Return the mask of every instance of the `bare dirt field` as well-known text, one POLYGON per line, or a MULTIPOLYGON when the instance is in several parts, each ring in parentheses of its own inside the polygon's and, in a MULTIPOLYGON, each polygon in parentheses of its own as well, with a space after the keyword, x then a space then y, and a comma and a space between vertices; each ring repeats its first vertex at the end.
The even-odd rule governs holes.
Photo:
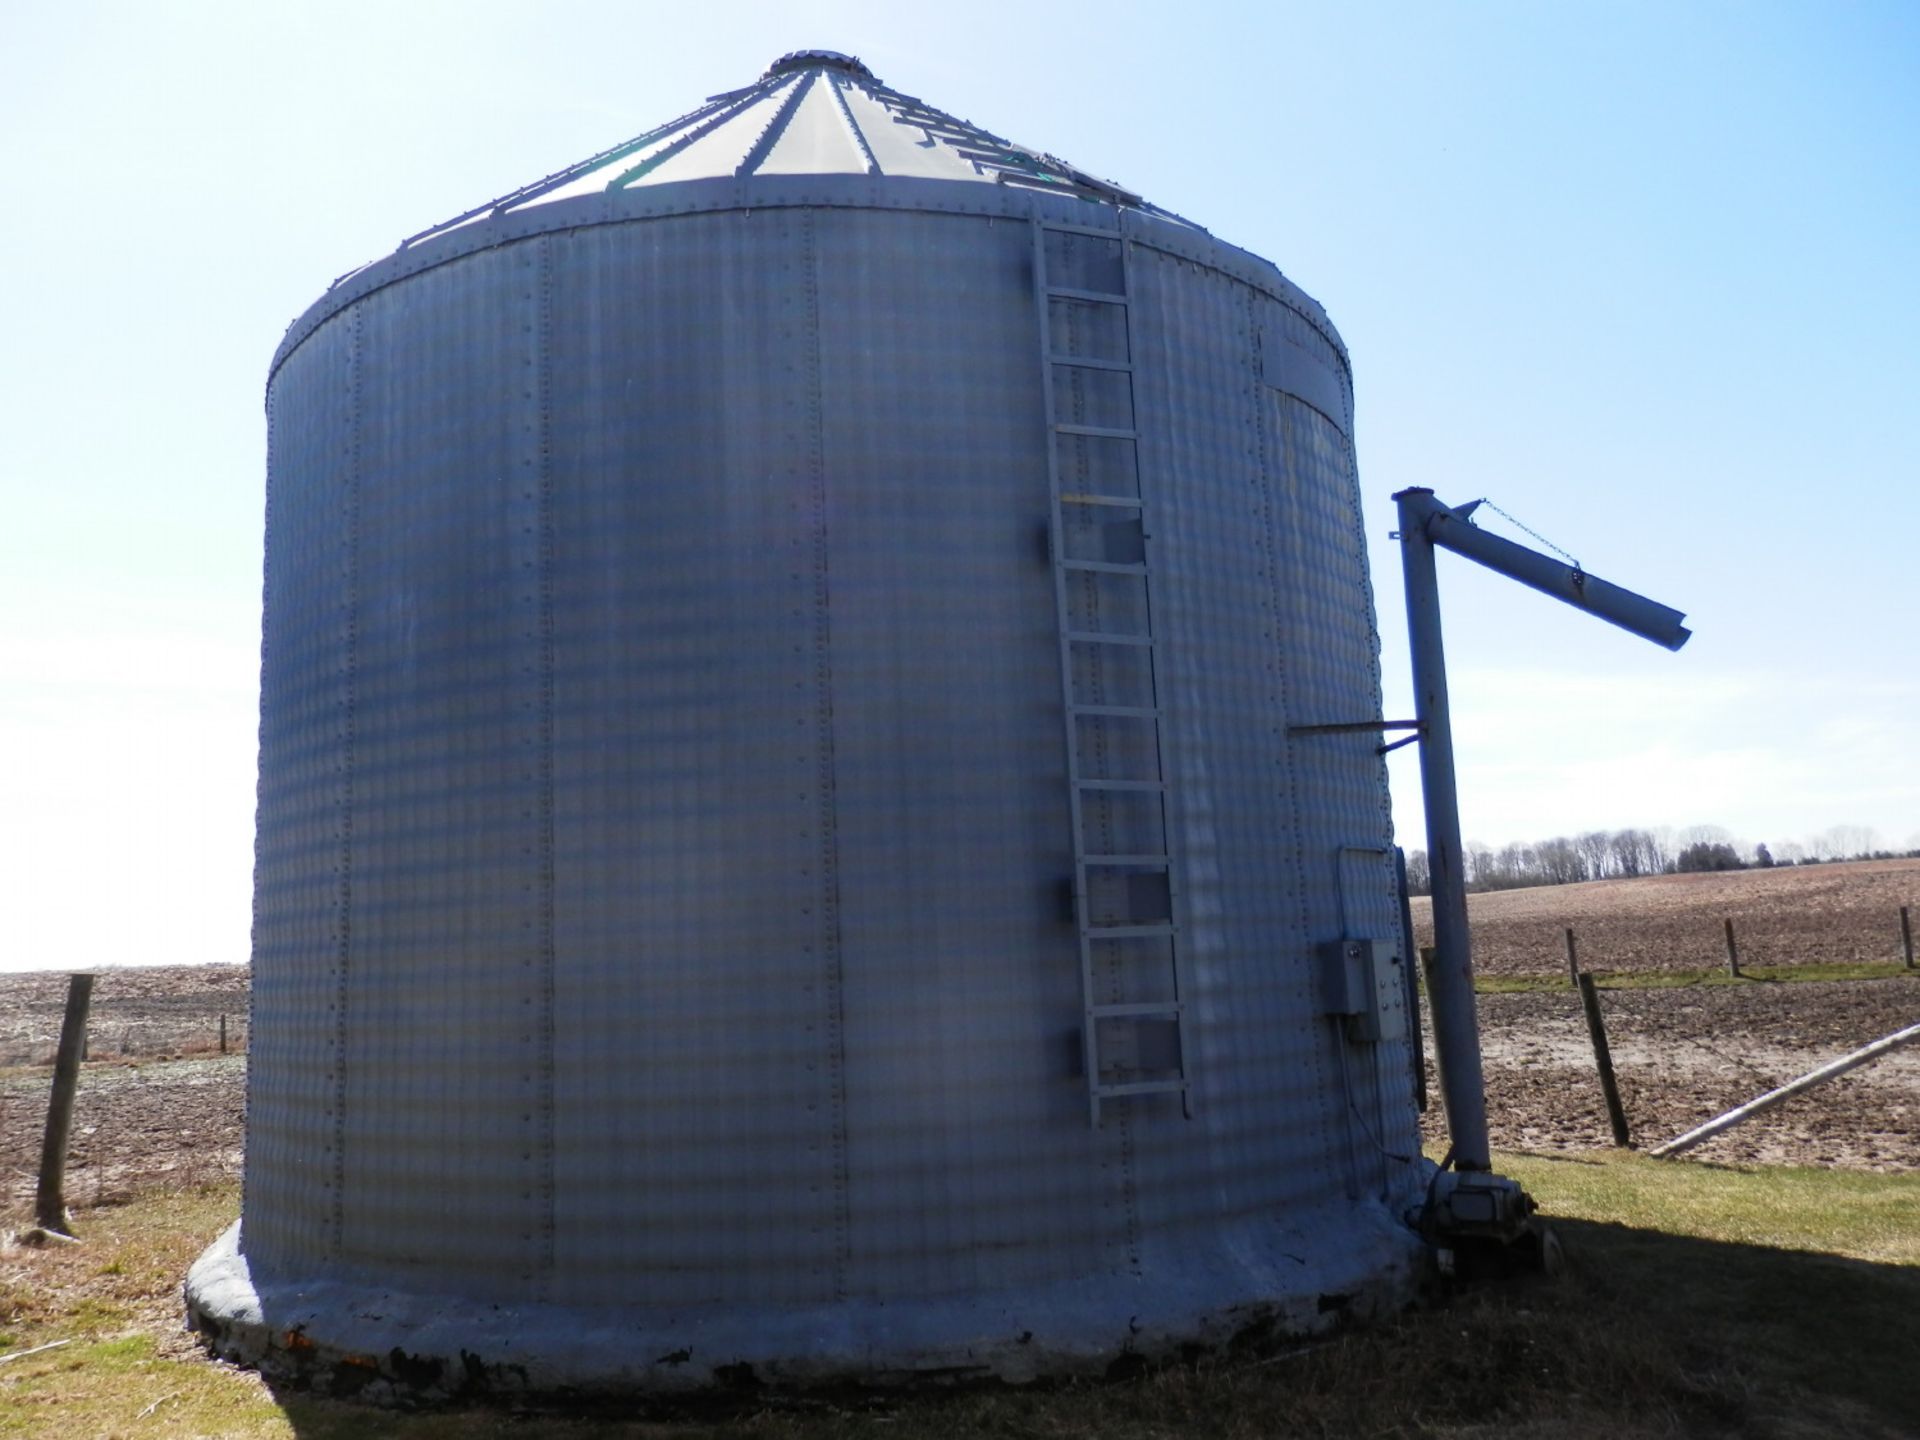
MULTIPOLYGON (((244 1049, 249 1003, 249 970, 240 964, 110 969, 97 973, 89 1018, 89 1058, 155 1058, 218 1053, 220 1018, 226 1015, 230 1050, 244 1049)), ((63 972, 0 974, 0 1067, 51 1064, 57 1047, 68 990, 68 975, 63 972)))
MULTIPOLYGON (((1920 858, 1602 881, 1472 894, 1469 899, 1476 974, 1493 977, 1565 973, 1565 928, 1573 927, 1581 966, 1597 973, 1653 969, 1698 969, 1722 966, 1726 960, 1724 921, 1732 919, 1743 965, 1898 963, 1902 958, 1899 908, 1907 905, 1914 925, 1920 928, 1920 858)), ((1431 943, 1429 901, 1416 897, 1413 914, 1421 945, 1431 943)))
MULTIPOLYGON (((1733 919, 1743 967, 1900 963, 1900 906, 1920 925, 1920 860, 1909 859, 1607 881, 1476 894, 1468 898, 1476 974, 1501 979, 1566 976, 1564 929, 1573 927, 1582 968, 1632 979, 1647 971, 1725 969, 1724 921, 1733 919)), ((1853 1049, 1920 1020, 1920 974, 1868 980, 1769 982, 1603 991, 1601 999, 1625 1106, 1636 1143, 1657 1144, 1853 1049)), ((1610 1135, 1578 998, 1570 988, 1482 996, 1479 1002, 1491 1124, 1496 1147, 1557 1151, 1608 1144, 1610 1135)), ((1816 1164, 1899 1171, 1920 1170, 1920 1047, 1910 1047, 1762 1115, 1693 1153, 1711 1161, 1816 1164)), ((1419 943, 1430 943, 1430 906, 1414 902, 1419 943)))
MULTIPOLYGON (((1635 1143, 1649 1148, 1885 1034, 1920 1021, 1920 977, 1869 980, 1721 985, 1602 991, 1601 1002, 1623 1101, 1635 1143)), ((1496 1149, 1553 1152, 1610 1145, 1610 1132, 1578 996, 1568 989, 1478 997, 1491 1133, 1496 1149)), ((1714 1162, 1818 1165, 1895 1172, 1920 1172, 1920 1046, 1910 1046, 1783 1104, 1690 1152, 1695 1158, 1714 1162)), ((1437 1083, 1430 1075, 1429 1141, 1444 1148, 1437 1083)))
MULTIPOLYGON (((67 1182, 68 1199, 77 1206, 110 1203, 156 1183, 191 1182, 239 1173, 248 1007, 248 971, 240 966, 117 968, 96 975, 90 1012, 88 1060, 76 1098, 67 1182), (220 1016, 227 1016, 229 1055, 219 1054, 220 1016)), ((69 981, 65 973, 0 974, 0 1202, 13 1214, 27 1210, 33 1193, 55 1052, 69 981)))
MULTIPOLYGON (((86 1065, 76 1098, 66 1181, 67 1201, 77 1207, 117 1203, 153 1185, 200 1182, 240 1174, 246 1062, 243 1055, 189 1060, 139 1063, 103 1062, 86 1065)), ((10 1215, 29 1214, 35 1186, 50 1085, 51 1067, 22 1067, 0 1072, 0 1176, 4 1177, 4 1198, 0 1203, 10 1215)))

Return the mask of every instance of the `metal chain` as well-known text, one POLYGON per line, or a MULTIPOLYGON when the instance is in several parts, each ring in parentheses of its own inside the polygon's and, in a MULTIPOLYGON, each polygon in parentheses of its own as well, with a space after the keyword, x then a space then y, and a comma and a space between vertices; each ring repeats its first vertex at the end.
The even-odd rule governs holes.
POLYGON ((1528 526, 1490 500, 1483 497, 1479 503, 1501 516, 1529 536, 1567 560, 1577 572, 1584 569, 1577 558, 1528 526))

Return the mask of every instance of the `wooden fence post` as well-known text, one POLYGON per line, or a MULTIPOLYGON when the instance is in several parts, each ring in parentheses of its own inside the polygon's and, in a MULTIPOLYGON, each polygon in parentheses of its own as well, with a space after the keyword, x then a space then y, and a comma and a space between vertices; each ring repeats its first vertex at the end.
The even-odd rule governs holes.
POLYGON ((1915 959, 1914 944, 1908 906, 1900 906, 1900 916, 1905 968, 1915 969, 1915 959))
POLYGON ((1627 1121, 1619 1094, 1603 1020, 1592 975, 1583 973, 1577 981, 1614 1141, 1617 1146, 1627 1147, 1631 1144, 1627 1121))
POLYGON ((1742 978, 1742 974, 1733 923, 1729 917, 1724 922, 1729 975, 1734 978, 1742 978))
POLYGON ((83 1047, 94 977, 90 974, 72 974, 54 1070, 36 1198, 36 1222, 43 1230, 70 1236, 64 1193, 64 1174, 74 1099, 83 1047))
POLYGON ((1565 932, 1565 944, 1570 986, 1578 989, 1580 971, 1577 959, 1575 933, 1572 927, 1566 927, 1565 932))
POLYGON ((219 1017, 219 1052, 223 1055, 228 1054, 228 1039, 227 1016, 223 1012, 219 1017))

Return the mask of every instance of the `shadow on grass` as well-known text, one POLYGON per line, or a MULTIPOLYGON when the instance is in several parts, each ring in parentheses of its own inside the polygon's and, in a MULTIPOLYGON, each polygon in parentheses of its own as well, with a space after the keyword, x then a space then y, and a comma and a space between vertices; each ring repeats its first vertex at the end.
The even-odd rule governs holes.
POLYGON ((1920 1366, 1913 1362, 1913 1317, 1920 1312, 1920 1267, 1870 1262, 1829 1254, 1701 1239, 1590 1221, 1555 1222, 1575 1260, 1580 1282, 1605 1295, 1622 1322, 1635 1318, 1677 1341, 1707 1339, 1762 1390, 1782 1388, 1874 1413, 1898 1435, 1920 1434, 1920 1366))
POLYGON ((1699 1239, 1594 1222, 1559 1221, 1569 1268, 1554 1280, 1529 1279, 1431 1298, 1405 1315, 1300 1351, 1259 1343, 1119 1381, 919 1393, 782 1397, 758 1394, 669 1409, 613 1400, 580 1410, 468 1406, 402 1415, 287 1390, 275 1393, 301 1440, 452 1437, 765 1436, 810 1440, 861 1434, 908 1440, 988 1434, 1054 1438, 1201 1435, 1229 1437, 1516 1434, 1616 1440, 1624 1436, 1899 1437, 1920 1428, 1920 1367, 1911 1362, 1911 1318, 1920 1311, 1920 1268, 1699 1239))

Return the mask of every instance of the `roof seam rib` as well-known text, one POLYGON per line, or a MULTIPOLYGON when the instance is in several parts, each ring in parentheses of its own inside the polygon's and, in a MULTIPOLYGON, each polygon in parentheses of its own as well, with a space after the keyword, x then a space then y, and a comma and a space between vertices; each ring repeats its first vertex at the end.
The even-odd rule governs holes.
POLYGON ((1138 206, 1145 204, 1141 196, 1071 165, 1052 155, 1016 143, 912 96, 875 82, 869 89, 870 94, 906 122, 926 132, 978 166, 984 164, 1001 173, 998 179, 1008 181, 1007 168, 1026 180, 1085 193, 1099 199, 1138 206), (977 147, 978 153, 970 154, 968 147, 977 147))
MULTIPOLYGON (((975 124, 881 82, 855 57, 825 50, 802 50, 781 57, 754 84, 716 94, 674 119, 404 238, 396 249, 403 252, 475 224, 599 191, 616 192, 640 185, 725 178, 763 181, 782 176, 863 174, 868 179, 956 180, 1068 197, 1180 220, 1124 188, 975 124), (716 134, 748 110, 772 115, 759 135, 743 146, 746 124, 716 134), (821 91, 833 100, 851 149, 843 148, 818 101, 809 98, 821 91)), ((334 279, 331 290, 368 267, 362 265, 334 279)))
POLYGON ((750 175, 761 165, 784 134, 793 116, 806 96, 817 82, 821 74, 818 70, 800 71, 800 77, 791 87, 788 95, 753 145, 735 169, 736 176, 745 177, 750 175))
POLYGON ((829 89, 848 130, 865 161, 868 175, 877 176, 882 174, 881 168, 863 131, 853 115, 845 94, 843 83, 836 75, 826 74, 829 89))
POLYGON ((762 87, 756 87, 742 93, 722 111, 646 157, 637 164, 609 181, 608 190, 623 189, 643 177, 747 109, 773 91, 762 87))
POLYGON ((594 155, 480 205, 402 240, 397 248, 403 250, 420 241, 461 225, 484 214, 498 214, 534 199, 624 155, 635 151, 682 127, 694 124, 717 108, 723 97, 714 98, 673 120, 599 152, 594 155))

